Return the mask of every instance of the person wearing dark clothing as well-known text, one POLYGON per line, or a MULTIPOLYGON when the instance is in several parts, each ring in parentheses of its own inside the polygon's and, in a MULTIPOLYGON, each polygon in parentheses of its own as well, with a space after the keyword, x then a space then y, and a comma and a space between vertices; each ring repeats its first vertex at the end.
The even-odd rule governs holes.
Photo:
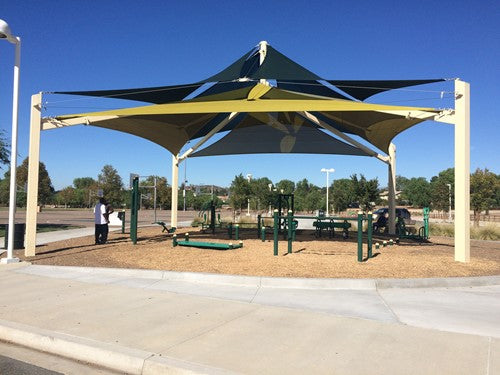
POLYGON ((381 229, 384 228, 384 231, 387 227, 388 221, 387 214, 383 214, 379 216, 377 220, 373 225, 373 231, 376 233, 380 232, 381 229))
POLYGON ((109 215, 106 209, 107 203, 104 198, 100 198, 99 202, 96 205, 94 210, 95 218, 95 244, 104 244, 106 243, 109 230, 108 225, 109 221, 108 219, 109 215))

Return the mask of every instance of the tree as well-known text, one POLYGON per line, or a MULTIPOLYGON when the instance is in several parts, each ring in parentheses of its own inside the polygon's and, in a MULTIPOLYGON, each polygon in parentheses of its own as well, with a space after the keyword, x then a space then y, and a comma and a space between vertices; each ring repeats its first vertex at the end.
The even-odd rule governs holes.
MULTIPOLYGON (((396 192, 400 192, 404 191, 409 181, 409 179, 403 176, 397 175, 396 178, 396 192)), ((408 203, 401 194, 397 194, 396 197, 396 203, 399 204, 403 205, 407 205, 408 203)), ((389 191, 389 188, 387 188, 387 191, 389 191)))
POLYGON ((96 183, 98 182, 91 177, 81 177, 79 178, 75 178, 73 181, 73 185, 75 189, 86 189, 95 187, 96 183))
POLYGON ((73 187, 69 186, 63 189, 57 193, 56 197, 56 201, 60 204, 64 204, 65 208, 67 208, 68 204, 72 204, 74 202, 76 195, 76 191, 73 187))
POLYGON ((431 202, 431 191, 429 182, 423 177, 419 177, 417 178, 411 178, 406 182, 401 194, 402 198, 408 202, 408 204, 414 207, 428 207, 431 202))
POLYGON ((97 181, 90 177, 82 177, 73 179, 74 192, 73 205, 81 207, 91 207, 93 200, 92 198, 96 196, 98 188, 97 181))
MULTIPOLYGON (((44 205, 50 203, 53 198, 54 192, 55 191, 53 186, 49 175, 44 163, 39 161, 39 172, 38 195, 38 201, 39 205, 44 205)), ((29 161, 27 157, 17 169, 17 185, 23 187, 27 184, 28 176, 28 167, 29 161)), ((25 206, 26 204, 26 194, 19 194, 18 205, 25 206)))
POLYGON ((9 156, 10 154, 9 145, 5 137, 5 132, 2 130, 0 130, 0 166, 5 165, 9 163, 9 156))
POLYGON ((308 180, 304 178, 304 179, 296 183, 295 188, 295 211, 309 211, 307 205, 307 197, 313 189, 314 185, 308 182, 308 180))
POLYGON ((266 177, 254 179, 250 180, 250 188, 252 197, 251 198, 251 204, 252 208, 259 210, 268 206, 272 199, 272 192, 269 188, 269 185, 272 185, 272 181, 266 177))
POLYGON ((171 188, 168 184, 168 182, 166 178, 157 176, 157 195, 158 203, 159 207, 161 207, 165 209, 171 208, 171 188))
POLYGON ((123 191, 123 184, 122 179, 119 175, 116 169, 110 165, 105 165, 98 176, 98 187, 103 190, 103 194, 109 203, 115 206, 120 206, 123 202, 122 189, 123 191))
POLYGON ((319 208, 320 207, 325 206, 326 202, 326 200, 325 196, 318 187, 313 185, 314 187, 309 192, 305 198, 304 207, 305 210, 309 212, 313 211, 319 208))
POLYGON ((334 181, 330 190, 330 194, 329 201, 333 206, 335 212, 340 212, 346 210, 350 204, 357 201, 356 193, 354 187, 352 180, 346 179, 339 179, 334 181))
POLYGON ((491 172, 486 168, 482 170, 478 168, 471 176, 470 197, 470 203, 474 213, 474 225, 477 226, 479 225, 480 214, 482 210, 487 210, 495 204, 496 197, 500 188, 498 176, 491 172))
POLYGON ((351 176, 351 180, 357 201, 359 202, 361 208, 365 211, 370 211, 374 205, 374 204, 379 198, 378 179, 367 180, 361 173, 359 180, 356 174, 351 176))
POLYGON ((233 210, 240 209, 246 204, 251 195, 251 190, 250 185, 247 179, 241 174, 237 175, 231 183, 230 190, 230 200, 233 210))
POLYGON ((295 188, 295 184, 293 181, 285 179, 283 179, 276 184, 276 187, 279 193, 286 194, 290 194, 294 193, 295 188))
POLYGON ((454 168, 449 168, 445 170, 440 172, 437 176, 432 177, 430 183, 430 191, 432 204, 433 208, 438 210, 445 211, 449 211, 450 206, 449 197, 451 192, 452 208, 454 205, 454 168), (446 185, 450 184, 451 188, 446 185))
POLYGON ((406 186, 409 181, 409 179, 403 176, 397 175, 396 178, 396 189, 397 191, 401 191, 405 189, 406 186))
POLYGON ((4 177, 0 182, 0 203, 8 205, 10 197, 10 169, 4 173, 4 177))

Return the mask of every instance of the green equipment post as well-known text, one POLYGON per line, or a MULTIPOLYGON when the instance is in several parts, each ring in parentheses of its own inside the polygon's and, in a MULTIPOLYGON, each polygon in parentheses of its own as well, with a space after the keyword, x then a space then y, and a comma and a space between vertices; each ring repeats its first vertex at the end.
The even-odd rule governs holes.
POLYGON ((291 254, 292 252, 293 226, 293 215, 292 210, 288 210, 287 220, 288 230, 288 253, 291 254))
POLYGON ((367 237, 367 241, 368 253, 367 257, 370 258, 372 257, 372 224, 373 219, 372 212, 368 212, 367 216, 368 218, 367 237))
POLYGON ((276 209, 275 208, 273 216, 274 220, 274 231, 273 235, 274 245, 274 256, 277 256, 278 254, 278 243, 279 225, 279 221, 278 210, 276 209))
POLYGON ((257 238, 259 238, 261 234, 261 216, 262 215, 258 214, 257 219, 257 238))
POLYGON ((133 181, 132 195, 131 204, 131 210, 130 233, 130 237, 134 245, 137 243, 137 229, 138 219, 139 197, 139 178, 134 176, 133 181))
POLYGON ((424 207, 423 210, 424 231, 424 237, 425 239, 429 239, 429 216, 430 208, 428 207, 424 207))
POLYGON ((362 233, 363 227, 362 229, 363 223, 363 216, 362 212, 358 212, 357 218, 358 232, 357 231, 358 237, 357 236, 358 242, 358 262, 362 262, 363 258, 362 239, 362 233))

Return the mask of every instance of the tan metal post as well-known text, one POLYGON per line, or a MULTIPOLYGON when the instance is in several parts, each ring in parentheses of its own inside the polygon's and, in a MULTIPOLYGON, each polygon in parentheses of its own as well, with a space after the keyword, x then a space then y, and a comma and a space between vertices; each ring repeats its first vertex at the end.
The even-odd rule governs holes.
POLYGON ((178 155, 172 155, 172 185, 171 208, 171 227, 177 227, 177 223, 178 193, 178 170, 179 168, 178 155))
POLYGON ((37 217, 38 195, 39 172, 40 150, 41 116, 41 109, 42 93, 32 95, 31 104, 30 142, 29 147, 29 156, 27 190, 26 230, 25 249, 25 256, 36 256, 36 235, 37 217))
POLYGON ((469 83, 457 79, 455 82, 455 260, 462 262, 469 262, 470 258, 470 87, 469 83))
POLYGON ((389 219, 388 223, 389 227, 389 234, 395 234, 396 203, 396 146, 392 143, 391 143, 388 150, 389 152, 388 175, 388 209, 389 219))

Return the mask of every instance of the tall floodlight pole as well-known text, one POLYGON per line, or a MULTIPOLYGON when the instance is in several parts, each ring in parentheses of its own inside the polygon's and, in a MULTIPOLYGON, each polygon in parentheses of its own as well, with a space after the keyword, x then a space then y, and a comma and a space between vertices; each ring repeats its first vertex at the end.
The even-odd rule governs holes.
POLYGON ((323 168, 322 167, 321 172, 326 172, 326 215, 328 218, 329 214, 329 173, 333 173, 335 170, 332 168, 329 169, 323 168))
POLYGON ((448 186, 449 190, 449 208, 448 219, 451 223, 452 220, 451 205, 452 198, 451 200, 451 184, 445 184, 448 186))
POLYGON ((17 158, 17 146, 18 114, 19 82, 20 60, 20 55, 21 41, 19 37, 13 36, 9 27, 5 21, 0 19, 0 39, 5 39, 15 45, 15 58, 14 71, 13 94, 12 127, 11 153, 10 182, 9 214, 8 227, 8 235, 7 258, 2 258, 2 263, 10 263, 19 262, 19 259, 13 257, 14 232, 16 205, 16 180, 17 158))

